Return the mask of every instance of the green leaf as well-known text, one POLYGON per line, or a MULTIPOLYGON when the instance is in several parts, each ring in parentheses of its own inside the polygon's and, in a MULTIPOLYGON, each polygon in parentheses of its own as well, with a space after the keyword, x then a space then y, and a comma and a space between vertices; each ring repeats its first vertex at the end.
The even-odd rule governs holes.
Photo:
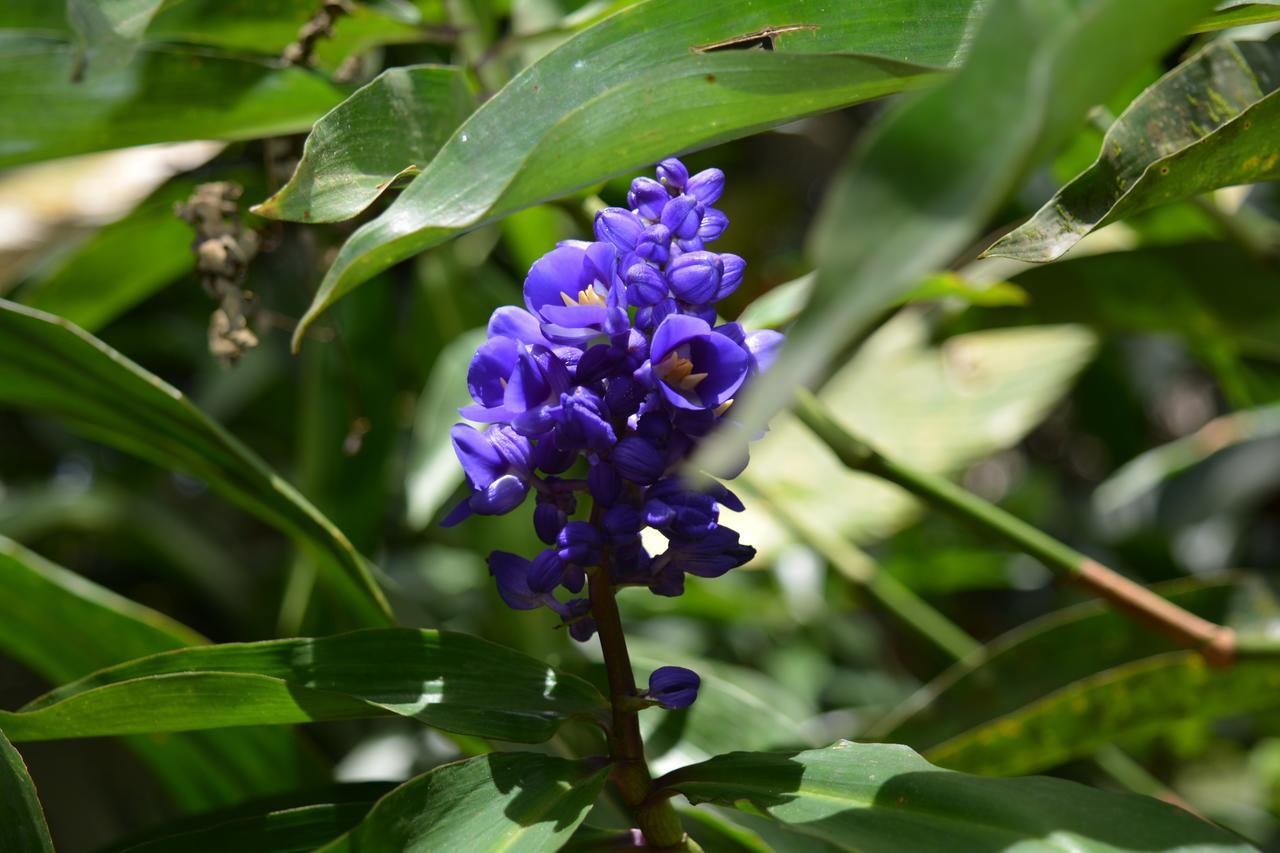
POLYGON ((80 55, 73 76, 78 82, 83 77, 86 65, 91 65, 94 72, 121 67, 129 62, 140 43, 142 35, 164 0, 66 0, 66 11, 68 19, 78 36, 80 55))
MULTIPOLYGON (((824 387, 819 397, 840 420, 887 452, 935 473, 951 473, 989 454, 1017 443, 1045 416, 1092 357, 1095 337, 1080 326, 1046 326, 994 330, 954 336, 937 347, 929 345, 930 328, 921 314, 907 310, 886 323, 824 387)), ((779 501, 818 524, 855 541, 876 540, 894 532, 917 516, 919 504, 899 488, 841 466, 828 448, 792 416, 776 418, 765 438, 751 447, 752 462, 742 476, 771 500, 779 501)), ((761 505, 748 502, 742 528, 753 532, 748 542, 766 554, 793 539, 761 505)))
MULTIPOLYGON (((1025 707, 1040 699, 1103 670, 1176 649, 1177 645, 1095 600, 1043 616, 1008 632, 987 645, 980 656, 957 663, 868 730, 866 736, 926 750, 946 740, 1025 707)), ((1202 617, 1222 622, 1234 584, 1180 581, 1157 588, 1166 599, 1202 617)))
POLYGON ((474 93, 463 70, 449 66, 419 65, 388 69, 320 119, 305 142, 303 156, 289 182, 273 196, 251 209, 253 213, 271 218, 303 222, 336 222, 354 217, 375 201, 391 184, 418 174, 475 107, 474 93))
POLYGON ((425 389, 419 400, 414 422, 406 483, 407 521, 415 531, 425 529, 439 510, 462 482, 463 474, 453 450, 449 432, 452 426, 460 421, 459 408, 471 402, 465 378, 476 347, 486 339, 485 329, 475 329, 454 338, 437 355, 425 389))
POLYGON ((0 402, 58 417, 84 433, 152 461, 197 476, 255 515, 287 532, 316 553, 324 575, 341 594, 353 618, 364 624, 387 624, 390 620, 387 605, 363 560, 339 530, 252 452, 203 414, 179 392, 87 333, 59 318, 0 300, 0 402))
POLYGON ((1269 22, 1280 19, 1280 0, 1223 0, 1212 15, 1201 22, 1193 31, 1198 32, 1207 32, 1230 27, 1269 22))
POLYGON ((0 849, 10 853, 53 853, 54 849, 44 815, 34 787, 21 756, 0 730, 0 849))
MULTIPOLYGON (((97 669, 147 655, 207 642, 201 635, 159 613, 120 596, 47 561, 10 540, 0 537, 0 650, 53 684, 80 678, 97 669)), ((125 742, 162 781, 166 791, 183 810, 207 809, 242 799, 248 794, 267 793, 288 789, 319 775, 319 768, 288 731, 246 729, 237 731, 211 731, 164 738, 132 737, 125 742)))
POLYGON ((1063 780, 1047 778, 990 779, 943 770, 933 766, 905 746, 839 742, 827 748, 796 753, 733 753, 681 770, 659 781, 693 800, 757 809, 795 830, 830 843, 841 849, 864 853, 942 850, 1065 849, 1076 851, 1166 850, 1252 850, 1250 846, 1186 811, 1151 798, 1103 792, 1063 780))
POLYGON ((1107 131, 1098 160, 1059 191, 1031 219, 995 243, 984 254, 1032 262, 1055 261, 1091 231, 1145 209, 1202 194, 1215 188, 1280 179, 1280 154, 1275 144, 1280 128, 1280 36, 1267 42, 1215 40, 1155 83, 1132 102, 1107 131))
POLYGON ((378 797, 392 787, 386 783, 348 783, 243 803, 235 807, 149 828, 143 833, 112 845, 103 853, 222 853, 231 849, 241 853, 309 853, 355 826, 369 811, 378 797))
POLYGON ((1280 307, 1273 295, 1275 269, 1227 243, 1198 241, 1180 245, 1151 247, 1065 258, 1059 262, 1028 268, 1013 280, 1030 295, 1030 304, 1018 313, 1018 319, 1045 322, 1075 322, 1088 324, 1103 334, 1177 334, 1235 399, 1246 400, 1253 396, 1249 389, 1259 381, 1259 367, 1280 362, 1280 307))
POLYGON ((271 725, 398 714, 456 733, 520 742, 539 742, 548 739, 570 717, 593 718, 608 706, 589 683, 551 668, 530 657, 469 635, 406 629, 383 629, 356 632, 317 639, 302 638, 192 648, 156 655, 106 669, 44 695, 15 712, 0 712, 0 727, 16 740, 40 740, 146 732, 184 731, 248 725, 271 725))
POLYGON ((1122 737, 1160 734, 1179 721, 1224 717, 1280 707, 1280 653, 1245 656, 1226 669, 1213 670, 1197 652, 1178 651, 1138 660, 1079 680, 1023 708, 950 739, 926 752, 932 762, 971 772, 1006 775, 1038 771, 1090 753, 1122 737))
POLYGON ((677 152, 746 135, 793 119, 921 85, 932 77, 930 70, 955 64, 978 0, 940 0, 923 16, 914 0, 894 0, 838 7, 815 0, 766 0, 748 5, 726 0, 690 4, 676 0, 648 0, 629 7, 587 29, 533 64, 472 115, 385 213, 356 232, 344 246, 299 327, 295 347, 309 325, 329 305, 381 270, 465 230, 677 152), (810 25, 778 37, 773 51, 732 50, 703 53, 693 48, 755 32, 769 25, 810 25))
POLYGON ((306 131, 316 119, 342 100, 343 92, 313 73, 275 63, 160 46, 144 46, 129 65, 92 75, 77 83, 70 82, 75 60, 74 49, 62 43, 39 38, 7 37, 0 31, 0 167, 98 150, 157 142, 192 139, 238 140, 306 131))
MULTIPOLYGON (((944 268, 965 249, 1029 170, 1071 137, 1088 110, 1168 48, 1186 28, 1211 7, 1209 0, 1093 0, 1046 4, 1016 0, 994 0, 981 20, 967 63, 960 73, 891 112, 861 141, 854 158, 836 180, 812 233, 818 272, 810 302, 790 332, 788 343, 773 366, 735 405, 744 434, 752 434, 789 401, 791 388, 816 382, 840 352, 883 310, 929 273, 944 268)), ((707 445, 693 462, 711 471, 723 470, 740 450, 731 439, 707 445)))
POLYGON ((571 836, 603 789, 609 769, 534 753, 496 753, 446 765, 407 782, 382 798, 356 829, 322 848, 323 853, 389 853, 458 850, 497 851, 555 851, 571 836))

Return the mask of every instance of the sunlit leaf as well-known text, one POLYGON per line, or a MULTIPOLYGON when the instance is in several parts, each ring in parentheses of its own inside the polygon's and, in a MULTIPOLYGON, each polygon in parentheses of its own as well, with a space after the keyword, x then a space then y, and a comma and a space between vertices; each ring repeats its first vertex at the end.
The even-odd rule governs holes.
POLYGON ((67 17, 79 38, 81 55, 75 77, 83 77, 86 65, 92 65, 94 72, 120 67, 131 59, 140 42, 143 33, 164 0, 67 0, 66 7, 67 17))
POLYGON ((1216 40, 1170 72, 1135 100, 1107 131, 1098 161, 1057 193, 1032 218, 989 248, 985 254, 1037 262, 1055 260, 1091 231, 1142 210, 1200 194, 1216 188, 1280 178, 1280 152, 1275 142, 1280 130, 1280 37, 1266 42, 1216 40))
POLYGON ((1190 813, 1151 798, 1103 792, 1063 780, 1046 778, 992 779, 941 770, 904 746, 840 742, 828 748, 795 753, 732 753, 680 770, 661 781, 694 800, 758 809, 795 830, 843 849, 863 853, 953 850, 992 850, 1044 846, 1080 851, 1165 850, 1249 850, 1253 848, 1190 813))
MULTIPOLYGON (((819 381, 834 359, 877 315, 928 273, 947 267, 983 229, 987 220, 1032 167, 1070 138, 1090 107, 1103 100, 1125 80, 1165 51, 1189 25, 1213 6, 1209 0, 1086 0, 1076 3, 1042 4, 997 0, 986 9, 963 71, 887 115, 862 141, 849 165, 835 179, 812 236, 818 272, 811 299, 789 334, 789 342, 771 369, 738 403, 738 417, 750 435, 789 401, 791 388, 819 381)), ((724 469, 739 449, 722 440, 704 449, 694 461, 713 471, 724 469)))
POLYGON ((456 733, 522 742, 545 741, 569 717, 592 718, 606 706, 600 694, 585 681, 557 671, 525 655, 468 635, 384 628, 317 639, 294 639, 190 648, 140 659, 101 671, 46 694, 15 712, 0 712, 0 727, 16 741, 56 739, 145 732, 184 731, 247 725, 272 725, 399 714, 456 733))
POLYGON ((1225 669, 1212 669, 1197 652, 1179 651, 1142 659, 1092 675, 1064 687, 1027 706, 943 742, 926 752, 930 760, 948 767, 986 774, 1008 775, 1040 771, 1091 752, 1122 737, 1159 734, 1181 721, 1215 718, 1280 707, 1280 652, 1245 656, 1225 669))
POLYGON ((0 730, 0 848, 8 853, 53 853, 54 850, 41 806, 23 760, 0 730))
MULTIPOLYGON (((1016 628, 988 644, 980 656, 957 663, 869 729, 867 736, 923 750, 1010 713, 1103 670, 1173 650, 1177 645, 1097 601, 1051 613, 1016 628)), ((1179 582, 1159 590, 1166 599, 1205 618, 1221 622, 1234 583, 1179 582)))
MULTIPOLYGON (((872 335, 854 359, 829 381, 819 396, 835 415, 888 452, 934 472, 951 472, 1018 441, 1044 417, 1092 356, 1094 337, 1079 326, 1049 326, 994 330, 950 337, 938 349, 928 345, 929 327, 919 314, 906 311, 872 335)), ((913 519, 919 505, 904 492, 873 477, 846 470, 817 438, 790 416, 775 419, 766 438, 751 447, 752 462, 742 477, 767 495, 826 528, 861 542, 885 537, 913 519)), ((751 531, 749 543, 769 554, 790 538, 761 506, 748 502, 742 529, 751 531)))
POLYGON ((1236 26, 1263 23, 1280 20, 1280 0, 1222 0, 1213 14, 1200 23, 1194 31, 1204 32, 1236 26))
POLYGON ((351 218, 366 208, 394 182, 419 173, 474 107, 474 95, 463 70, 447 66, 419 65, 388 69, 316 122, 305 143, 303 156, 289 182, 271 198, 254 207, 252 212, 271 218, 306 222, 332 222, 351 218))
POLYGON ((609 769, 532 753, 496 753, 441 767, 403 784, 377 802, 366 818, 346 835, 323 847, 324 853, 398 853, 402 851, 467 850, 555 851, 570 837, 601 792, 609 769))
POLYGON ((78 328, 58 318, 0 300, 0 402, 63 419, 85 433, 160 464, 200 477, 238 504, 285 531, 318 554, 325 577, 340 591, 353 616, 369 625, 389 622, 386 604, 361 557, 337 528, 243 445, 194 407, 180 392, 78 328))
POLYGON ((330 304, 380 270, 469 228, 683 150, 731 139, 805 115, 922 85, 934 69, 952 65, 963 47, 978 0, 942 0, 924 17, 909 0, 836 7, 813 0, 768 0, 750 5, 720 0, 693 5, 675 0, 648 0, 629 7, 591 27, 539 60, 475 112, 381 217, 361 228, 343 247, 299 329, 296 345, 308 324, 330 304), (801 27, 776 37, 773 51, 729 50, 710 52, 693 49, 756 32, 769 25, 801 27))
MULTIPOLYGON (((124 598, 46 560, 0 536, 0 652, 20 662, 45 679, 56 684, 79 678, 99 669, 142 656, 207 642, 201 635, 155 611, 124 598)), ((319 768, 290 733, 278 730, 246 729, 194 733, 160 739, 144 736, 130 737, 125 742, 160 780, 177 805, 184 810, 206 809, 243 799, 247 795, 280 791, 319 777, 319 768)))
POLYGON ((165 141, 196 139, 237 140, 303 131, 344 97, 342 91, 318 76, 297 68, 281 68, 274 62, 200 53, 163 46, 144 46, 128 65, 88 75, 78 83, 71 80, 76 51, 64 43, 33 37, 0 37, 0 167, 98 150, 165 141))

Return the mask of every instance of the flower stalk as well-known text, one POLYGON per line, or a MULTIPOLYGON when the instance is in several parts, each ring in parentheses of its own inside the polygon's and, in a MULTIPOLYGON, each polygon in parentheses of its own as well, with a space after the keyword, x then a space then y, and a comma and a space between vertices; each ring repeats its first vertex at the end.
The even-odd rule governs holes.
POLYGON ((1196 649, 1214 666, 1229 666, 1236 658, 1236 639, 1233 629, 1204 620, 988 502, 981 499, 944 478, 926 473, 882 454, 840 425, 813 394, 802 389, 797 396, 795 411, 800 420, 822 440, 847 467, 891 481, 929 503, 1006 540, 1037 559, 1058 576, 1083 586, 1121 611, 1187 647, 1196 649))
MULTIPOLYGON (((605 549, 601 564, 588 577, 589 597, 605 664, 612 713, 608 736, 608 747, 613 765, 612 778, 648 843, 656 847, 683 850, 690 849, 678 816, 667 798, 649 802, 654 783, 645 756, 636 703, 637 691, 628 650, 608 566, 608 549, 605 549)), ((600 515, 598 508, 593 508, 593 517, 600 515)))

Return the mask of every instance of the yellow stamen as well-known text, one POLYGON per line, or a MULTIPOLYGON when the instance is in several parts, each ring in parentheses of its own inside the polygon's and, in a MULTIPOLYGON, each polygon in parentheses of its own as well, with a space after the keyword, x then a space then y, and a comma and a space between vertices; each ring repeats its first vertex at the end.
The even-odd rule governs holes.
POLYGON ((598 293, 592 285, 587 288, 579 291, 576 299, 572 297, 566 292, 561 292, 562 301, 566 307, 574 307, 582 305, 604 306, 607 304, 604 296, 598 293))
POLYGON ((734 399, 730 398, 715 408, 715 416, 721 416, 734 404, 734 399))
POLYGON ((653 367, 659 377, 670 385, 684 391, 693 391, 702 380, 706 379, 707 373, 693 373, 693 364, 691 360, 681 357, 674 351, 653 367))

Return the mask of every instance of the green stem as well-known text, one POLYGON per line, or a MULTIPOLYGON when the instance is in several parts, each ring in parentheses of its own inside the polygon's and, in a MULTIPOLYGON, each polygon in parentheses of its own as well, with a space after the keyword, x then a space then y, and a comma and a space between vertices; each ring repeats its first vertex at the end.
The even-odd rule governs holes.
POLYGON ((894 577, 879 569, 871 559, 843 537, 813 522, 791 508, 768 487, 753 479, 743 480, 758 499, 767 505, 772 515, 782 521, 810 545, 841 574, 863 588, 888 610, 937 646, 954 660, 962 660, 981 651, 982 645, 894 577))
MULTIPOLYGON (((653 789, 653 779, 647 763, 634 700, 637 694, 632 667, 609 570, 607 548, 599 565, 589 576, 589 597, 605 664, 612 710, 612 722, 608 734, 608 744, 613 765, 612 778, 649 844, 654 847, 681 850, 693 850, 684 832, 677 813, 667 798, 649 799, 653 789)), ((599 507, 592 509, 592 524, 599 522, 599 507)))
POLYGON ((874 475, 896 484, 920 498, 1006 540, 1043 563, 1054 574, 1077 583, 1110 602, 1113 606, 1171 637, 1180 644, 1199 650, 1211 664, 1228 666, 1235 658, 1235 635, 1231 629, 1211 623, 1170 602, 944 478, 918 470, 883 455, 844 428, 812 393, 802 390, 798 393, 795 411, 800 420, 826 444, 847 467, 874 475))

